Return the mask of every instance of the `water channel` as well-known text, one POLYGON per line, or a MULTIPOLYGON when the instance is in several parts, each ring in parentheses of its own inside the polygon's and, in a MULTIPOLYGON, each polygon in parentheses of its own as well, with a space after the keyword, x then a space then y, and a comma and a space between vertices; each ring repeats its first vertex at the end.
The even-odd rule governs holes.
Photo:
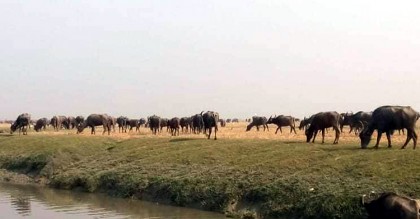
POLYGON ((117 219, 124 218, 157 219, 164 218, 171 219, 225 219, 226 217, 222 214, 191 209, 161 205, 154 203, 128 199, 113 198, 102 194, 94 194, 52 189, 29 185, 20 185, 4 183, 0 183, 0 206, 1 218, 15 219, 20 218, 32 218, 36 219, 53 218, 67 219, 74 218, 80 219, 101 218, 106 218, 117 219))

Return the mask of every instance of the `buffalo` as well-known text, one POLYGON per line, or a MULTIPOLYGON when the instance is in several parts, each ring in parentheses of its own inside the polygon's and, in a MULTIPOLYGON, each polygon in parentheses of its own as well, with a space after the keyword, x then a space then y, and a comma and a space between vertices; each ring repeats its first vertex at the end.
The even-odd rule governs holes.
POLYGON ((67 118, 68 129, 75 129, 73 128, 77 127, 77 122, 75 118, 75 117, 70 116, 70 117, 67 118))
POLYGON ((46 127, 48 123, 48 119, 46 118, 40 118, 42 119, 38 119, 36 122, 35 127, 34 125, 34 130, 37 132, 39 132, 41 129, 46 130, 46 127))
POLYGON ((140 126, 140 121, 137 119, 129 119, 127 122, 127 126, 131 127, 129 128, 129 132, 131 132, 134 126, 136 129, 135 128, 135 132, 139 132, 140 126))
POLYGON ((127 132, 126 129, 127 131, 128 121, 129 119, 128 118, 124 116, 119 116, 121 117, 118 117, 116 121, 118 125, 119 129, 119 132, 127 132))
POLYGON ((221 127, 225 127, 226 125, 226 121, 223 119, 219 119, 220 125, 221 127))
POLYGON ((84 122, 84 117, 82 116, 78 116, 74 119, 76 120, 76 125, 77 123, 76 127, 84 122))
POLYGON ((370 121, 372 117, 372 112, 366 112, 360 111, 355 114, 351 113, 340 114, 342 115, 342 120, 340 126, 340 130, 342 131, 344 125, 349 125, 350 129, 349 133, 351 133, 354 129, 355 134, 356 134, 362 130, 370 121))
POLYGON ((303 130, 301 129, 307 130, 312 121, 314 116, 312 116, 308 118, 304 117, 304 119, 300 121, 299 128, 299 130, 303 130))
POLYGON ((247 126, 246 131, 250 131, 252 128, 252 127, 256 126, 258 132, 259 130, 259 126, 261 126, 262 125, 264 129, 265 132, 266 128, 269 132, 268 124, 267 126, 267 121, 268 121, 266 117, 253 116, 252 118, 252 122, 247 126))
POLYGON ((68 129, 69 127, 68 122, 68 118, 65 116, 55 116, 51 119, 50 123, 53 127, 55 131, 58 131, 63 128, 63 127, 68 129))
POLYGON ((233 118, 232 121, 232 123, 239 123, 239 119, 237 118, 233 118))
POLYGON ((382 193, 379 198, 369 202, 370 203, 365 202, 365 194, 362 198, 362 205, 366 210, 368 214, 368 219, 419 219, 420 217, 419 211, 420 207, 420 201, 415 199, 410 198, 405 196, 402 196, 392 192, 388 192, 386 193, 382 193))
POLYGON ((217 140, 218 123, 219 119, 219 114, 216 112, 211 111, 207 111, 206 113, 201 112, 201 115, 203 119, 204 125, 204 132, 207 136, 209 140, 212 132, 212 128, 214 127, 214 136, 215 134, 214 140, 217 140), (207 129, 209 133, 207 134, 207 129))
POLYGON ((307 142, 310 142, 313 137, 312 143, 313 142, 314 143, 317 134, 320 129, 322 133, 322 143, 324 143, 325 133, 325 129, 331 127, 336 131, 336 134, 335 139, 333 144, 338 144, 338 142, 340 134, 339 125, 340 120, 340 116, 341 115, 336 112, 321 112, 314 115, 310 124, 305 133, 307 137, 307 142))
POLYGON ((160 131, 161 133, 164 127, 168 128, 167 129, 167 133, 169 131, 169 127, 168 125, 169 119, 165 118, 162 118, 160 122, 160 131))
POLYGON ((378 135, 376 145, 374 146, 377 150, 382 134, 385 132, 387 137, 388 143, 388 148, 392 147, 391 142, 391 136, 394 130, 407 129, 407 138, 404 144, 401 148, 403 150, 411 139, 413 140, 413 149, 417 148, 416 147, 417 139, 417 135, 415 131, 415 124, 419 117, 419 113, 417 112, 409 106, 383 106, 374 110, 371 120, 359 135, 361 142, 361 146, 364 150, 369 143, 374 130, 377 130, 378 135))
POLYGON ((83 131, 86 127, 90 127, 91 129, 91 134, 95 134, 95 127, 98 126, 103 126, 103 133, 101 134, 105 134, 105 132, 108 132, 108 135, 110 135, 111 127, 111 122, 112 118, 109 116, 105 114, 92 114, 88 116, 84 122, 77 127, 77 133, 82 133, 83 131))
POLYGON ((202 132, 204 128, 204 123, 203 118, 201 114, 197 114, 193 116, 192 115, 191 121, 192 119, 192 125, 191 123, 193 133, 196 134, 198 134, 202 132))
POLYGON ((170 129, 172 137, 173 136, 179 135, 180 119, 176 117, 172 118, 172 119, 168 121, 168 126, 170 129))
POLYGON ((160 128, 161 124, 161 118, 158 116, 154 115, 149 117, 148 116, 148 121, 149 127, 152 132, 152 133, 156 135, 160 128))
POLYGON ((192 121, 191 117, 182 117, 180 120, 181 131, 184 132, 184 127, 186 130, 185 132, 188 132, 191 124, 192 122, 192 121))
POLYGON ((13 123, 11 126, 10 131, 11 134, 17 130, 18 130, 19 134, 19 136, 22 131, 23 135, 27 135, 27 128, 29 127, 31 119, 31 115, 27 113, 23 113, 22 115, 21 113, 13 123))
POLYGON ((279 130, 282 134, 282 130, 281 127, 285 126, 289 126, 290 128, 290 132, 291 134, 293 130, 295 134, 297 134, 295 128, 295 118, 291 116, 285 116, 282 115, 278 116, 270 117, 267 122, 267 124, 274 124, 278 126, 275 133, 276 135, 279 130))

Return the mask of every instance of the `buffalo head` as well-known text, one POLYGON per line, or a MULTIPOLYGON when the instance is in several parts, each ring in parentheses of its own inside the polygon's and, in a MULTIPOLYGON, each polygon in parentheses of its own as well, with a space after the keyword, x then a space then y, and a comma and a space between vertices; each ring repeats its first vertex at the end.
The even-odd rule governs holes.
POLYGON ((305 134, 307 137, 307 141, 305 142, 309 143, 312 138, 314 133, 311 131, 309 131, 308 128, 305 132, 305 134))
POLYGON ((251 125, 253 124, 248 124, 250 125, 247 125, 246 131, 250 131, 253 126, 251 125))
POLYGON ((368 130, 369 129, 365 129, 361 132, 360 132, 359 136, 361 140, 361 147, 362 149, 366 149, 368 144, 370 143, 371 139, 371 137, 373 133, 368 130))
POLYGON ((14 124, 12 124, 10 128, 10 134, 14 134, 12 133, 15 132, 17 128, 18 127, 14 124))
POLYGON ((85 126, 83 124, 79 124, 77 127, 77 134, 82 133, 84 130, 85 126))

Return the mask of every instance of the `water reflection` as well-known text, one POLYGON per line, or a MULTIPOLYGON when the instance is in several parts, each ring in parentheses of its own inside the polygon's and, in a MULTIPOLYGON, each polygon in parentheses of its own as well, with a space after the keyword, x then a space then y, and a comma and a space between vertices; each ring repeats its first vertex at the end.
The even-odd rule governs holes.
POLYGON ((102 194, 91 194, 41 188, 35 186, 6 184, 0 184, 0 209, 3 218, 65 218, 152 218, 187 219, 191 218, 214 219, 220 219, 225 218, 224 215, 215 213, 183 208, 159 205, 154 203, 133 200, 113 198, 108 197, 102 194))

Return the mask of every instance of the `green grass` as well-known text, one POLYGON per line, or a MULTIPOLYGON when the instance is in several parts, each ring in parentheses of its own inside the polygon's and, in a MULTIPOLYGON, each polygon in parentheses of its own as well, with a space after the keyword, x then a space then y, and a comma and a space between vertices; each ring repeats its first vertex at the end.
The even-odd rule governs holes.
POLYGON ((415 197, 420 197, 419 150, 400 150, 399 147, 361 150, 357 139, 336 145, 307 144, 297 141, 284 142, 276 140, 242 139, 223 139, 215 140, 180 138, 138 138, 125 140, 101 136, 93 137, 71 135, 49 136, 12 136, 0 135, 0 166, 5 169, 48 179, 50 185, 57 188, 82 190, 90 192, 105 192, 116 196, 158 201, 169 204, 199 208, 213 211, 237 213, 241 210, 251 215, 254 210, 266 218, 288 217, 297 218, 364 218, 364 209, 359 206, 361 195, 374 191, 394 191, 415 197))

